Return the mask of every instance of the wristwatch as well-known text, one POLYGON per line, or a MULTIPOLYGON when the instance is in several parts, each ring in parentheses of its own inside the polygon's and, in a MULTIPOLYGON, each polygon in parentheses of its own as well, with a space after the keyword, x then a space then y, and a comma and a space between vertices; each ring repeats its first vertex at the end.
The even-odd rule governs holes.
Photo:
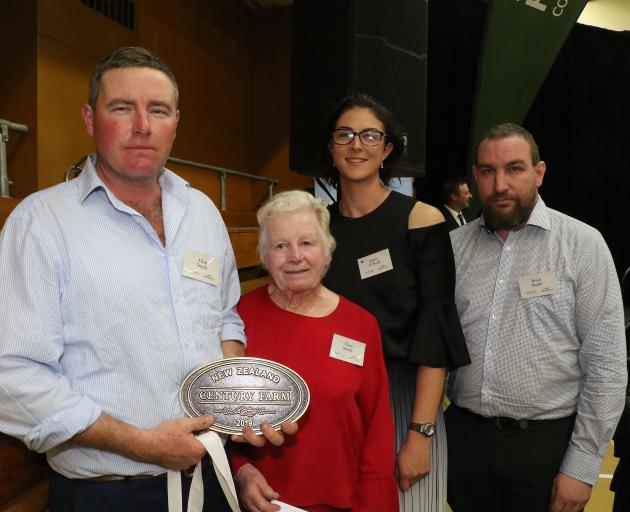
POLYGON ((426 437, 432 437, 435 432, 435 425, 432 423, 422 423, 410 422, 409 429, 420 433, 426 437))

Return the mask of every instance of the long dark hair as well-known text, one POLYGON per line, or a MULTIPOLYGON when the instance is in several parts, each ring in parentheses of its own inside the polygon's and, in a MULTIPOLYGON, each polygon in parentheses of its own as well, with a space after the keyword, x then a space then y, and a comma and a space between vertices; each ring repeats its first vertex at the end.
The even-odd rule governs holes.
POLYGON ((379 169, 380 180, 385 184, 398 175, 398 169, 402 162, 404 153, 404 138, 393 114, 384 106, 372 97, 364 94, 353 94, 344 98, 331 113, 327 127, 324 151, 322 155, 325 173, 323 177, 334 188, 339 189, 339 172, 333 165, 332 155, 330 153, 331 135, 336 126, 338 120, 345 112, 354 108, 367 108, 383 124, 385 133, 385 144, 391 143, 393 147, 391 153, 383 163, 383 168, 379 169))

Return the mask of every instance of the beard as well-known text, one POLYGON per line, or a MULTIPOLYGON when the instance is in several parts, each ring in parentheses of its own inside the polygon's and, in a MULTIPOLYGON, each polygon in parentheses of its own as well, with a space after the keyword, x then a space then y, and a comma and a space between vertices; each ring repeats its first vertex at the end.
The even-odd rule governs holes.
POLYGON ((537 188, 535 187, 525 196, 521 197, 507 193, 496 193, 490 196, 483 201, 483 215, 487 226, 495 231, 498 230, 513 230, 522 226, 527 222, 537 202, 537 188), (494 200, 507 199, 513 201, 513 207, 509 209, 498 208, 492 204, 494 200))

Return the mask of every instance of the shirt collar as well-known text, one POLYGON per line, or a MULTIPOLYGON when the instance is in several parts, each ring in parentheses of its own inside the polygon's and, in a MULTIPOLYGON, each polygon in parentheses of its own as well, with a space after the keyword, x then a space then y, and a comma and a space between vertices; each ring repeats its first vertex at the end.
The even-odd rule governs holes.
MULTIPOLYGON (((540 195, 538 195, 536 204, 525 225, 525 226, 529 225, 538 227, 549 230, 551 229, 551 223, 548 209, 540 195)), ((481 215, 479 225, 485 229, 490 230, 486 228, 485 217, 481 215)))
POLYGON ((94 166, 96 159, 96 154, 89 154, 82 170, 79 176, 75 179, 81 181, 80 190, 80 201, 82 202, 95 190, 101 188, 107 191, 107 189, 97 173, 94 166))
MULTIPOLYGON (((80 191, 80 201, 82 202, 94 191, 100 188, 106 191, 107 195, 112 199, 113 195, 97 174, 95 167, 96 159, 96 154, 90 154, 87 158, 84 167, 77 180, 81 180, 80 191)), ((172 194, 179 197, 184 196, 190 186, 189 183, 166 168, 163 168, 160 176, 158 180, 163 192, 172 194)))
POLYGON ((530 225, 540 227, 540 228, 550 230, 551 228, 551 224, 549 212, 547 207, 542 199, 539 194, 538 200, 526 224, 526 225, 530 225))
POLYGON ((444 206, 447 211, 456 219, 457 219, 458 215, 462 214, 460 213, 462 212, 457 212, 455 211, 445 204, 444 206))

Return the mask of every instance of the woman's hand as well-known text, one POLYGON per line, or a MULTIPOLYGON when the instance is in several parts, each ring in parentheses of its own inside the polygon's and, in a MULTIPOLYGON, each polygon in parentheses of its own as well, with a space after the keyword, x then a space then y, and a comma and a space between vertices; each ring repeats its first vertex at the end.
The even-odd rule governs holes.
POLYGON ((400 449, 397 455, 396 468, 396 474, 399 487, 403 492, 407 490, 418 481, 428 475, 431 470, 431 446, 432 438, 423 436, 422 434, 409 431, 406 439, 400 449))
POLYGON ((260 471, 251 464, 247 463, 240 468, 235 476, 235 480, 238 491, 238 496, 240 504, 247 510, 251 512, 273 512, 277 511, 281 508, 270 501, 278 498, 280 495, 271 488, 260 471))
POLYGON ((262 435, 258 435, 249 427, 243 428, 243 435, 231 435, 231 441, 239 443, 248 443, 257 447, 261 447, 265 445, 267 441, 276 446, 281 446, 284 442, 284 435, 293 435, 298 431, 298 427, 297 423, 282 422, 281 426, 281 430, 279 431, 274 430, 270 424, 266 423, 261 424, 262 435))

